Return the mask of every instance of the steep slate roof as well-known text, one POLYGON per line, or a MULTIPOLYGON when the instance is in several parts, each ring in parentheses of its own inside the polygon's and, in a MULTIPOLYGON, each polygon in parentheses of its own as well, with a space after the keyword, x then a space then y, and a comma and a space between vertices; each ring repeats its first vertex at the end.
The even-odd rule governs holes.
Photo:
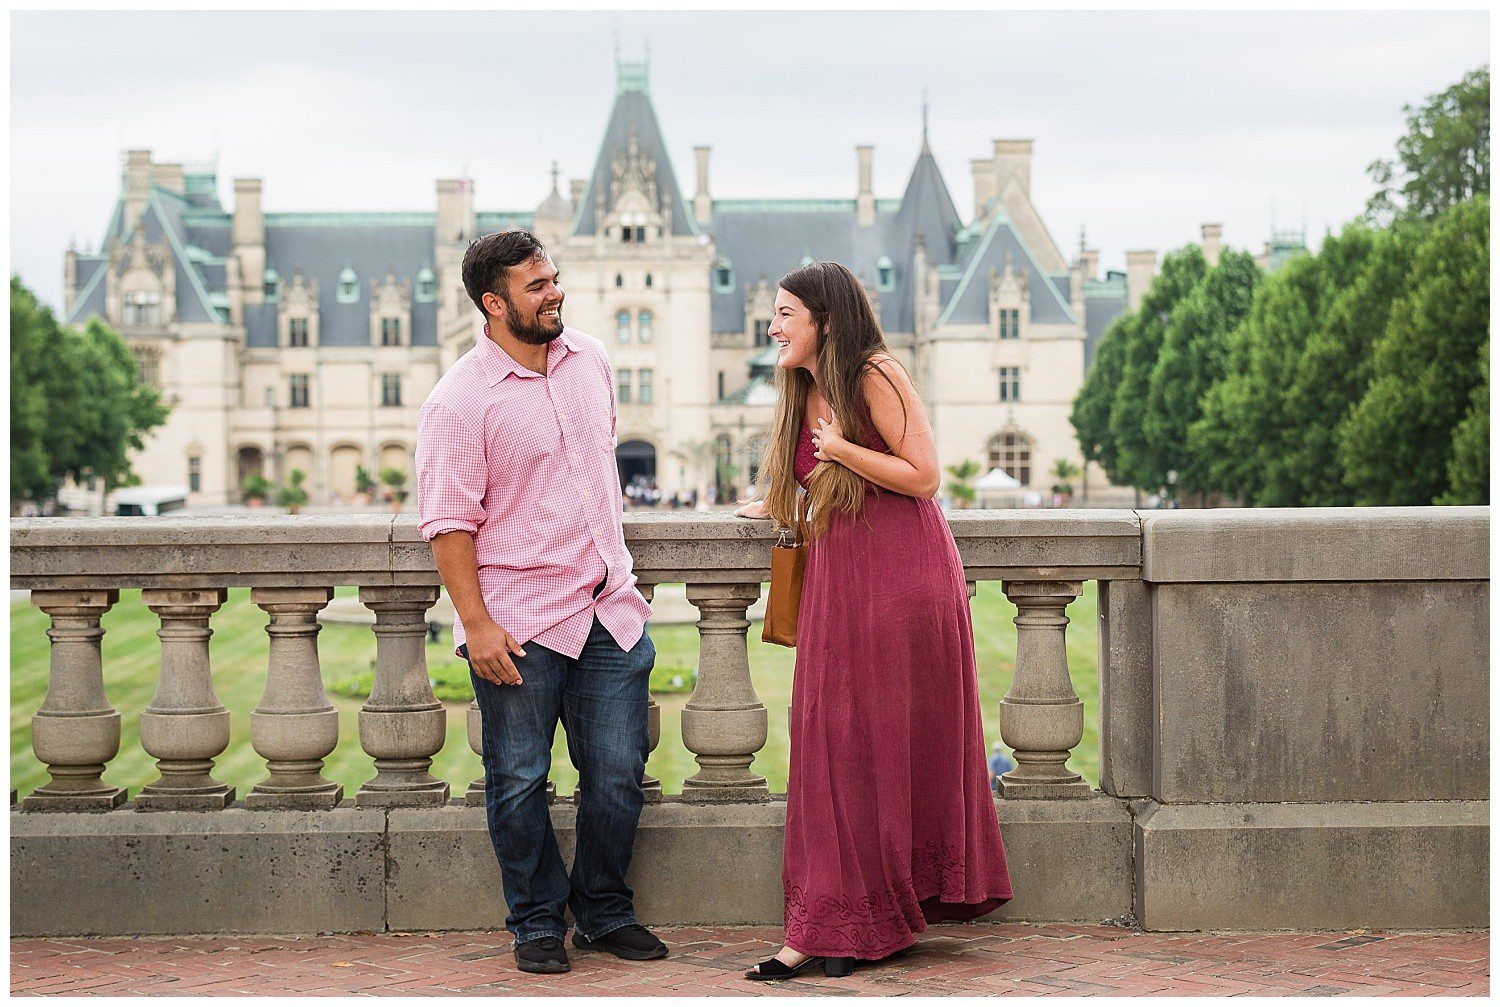
POLYGON ((671 217, 672 235, 695 236, 699 233, 687 211, 647 89, 643 65, 625 64, 620 67, 617 94, 593 170, 576 211, 573 234, 595 235, 600 223, 597 218, 596 193, 603 192, 606 213, 613 209, 610 187, 614 154, 627 148, 633 132, 639 150, 650 154, 654 160, 658 201, 664 201, 671 217))
POLYGON ((1126 310, 1127 296, 1124 274, 1111 271, 1105 281, 1084 281, 1085 312, 1086 316, 1085 372, 1091 367, 1098 345, 1110 323, 1126 310))
POLYGON ((989 276, 991 270, 1003 271, 1008 260, 1015 271, 1029 274, 1031 320, 1038 323, 1076 322, 1065 294, 1058 288, 1058 278, 1043 272, 1024 241, 1014 228, 1003 210, 997 210, 980 240, 968 242, 963 260, 964 273, 940 314, 938 324, 985 324, 989 318, 989 276))
POLYGON ((104 279, 107 266, 107 258, 103 256, 80 256, 76 260, 75 280, 79 296, 64 322, 70 324, 85 321, 92 315, 104 316, 105 311, 105 286, 104 279))

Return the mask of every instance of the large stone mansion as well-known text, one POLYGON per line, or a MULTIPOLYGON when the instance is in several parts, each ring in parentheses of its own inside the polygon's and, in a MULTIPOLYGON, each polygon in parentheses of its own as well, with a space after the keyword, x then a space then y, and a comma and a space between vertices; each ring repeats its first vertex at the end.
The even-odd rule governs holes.
MULTIPOLYGON (((259 473, 279 482, 302 469, 315 506, 354 499, 356 466, 412 470, 417 411, 442 370, 473 345, 483 321, 462 288, 459 263, 477 235, 514 227, 530 227, 547 243, 564 275, 567 323, 604 339, 615 359, 621 479, 654 478, 665 493, 717 486, 720 498, 755 479, 774 400, 774 349, 768 335, 776 280, 801 262, 834 258, 864 280, 892 347, 912 371, 928 405, 943 466, 971 459, 1046 491, 1055 459, 1081 460, 1067 415, 1097 341, 1111 320, 1138 301, 1157 269, 1155 251, 1128 251, 1125 270, 1098 277, 1098 252, 1084 247, 1067 260, 1030 199, 1032 140, 1003 138, 971 162, 975 216, 962 220, 924 134, 902 195, 878 199, 872 188, 872 147, 859 146, 853 199, 720 199, 711 194, 709 147, 695 147, 695 187, 690 197, 681 189, 650 99, 645 64, 621 63, 614 102, 593 169, 561 192, 555 169, 551 193, 532 211, 478 211, 470 179, 438 180, 435 211, 415 213, 267 213, 260 179, 234 179, 232 209, 221 206, 215 172, 154 161, 149 150, 127 152, 122 190, 99 254, 67 252, 64 315, 75 325, 97 313, 116 326, 174 410, 134 463, 145 484, 186 484, 191 504, 238 502, 245 478, 259 473)), ((1205 251, 1217 256, 1218 225, 1204 225, 1205 251)))

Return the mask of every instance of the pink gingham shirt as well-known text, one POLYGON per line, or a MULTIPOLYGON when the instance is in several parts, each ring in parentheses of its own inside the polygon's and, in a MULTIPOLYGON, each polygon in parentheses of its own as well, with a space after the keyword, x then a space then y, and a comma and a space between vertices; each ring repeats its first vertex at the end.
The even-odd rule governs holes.
MULTIPOLYGON (((611 367, 602 342, 569 327, 549 345, 545 376, 517 364, 490 336, 487 324, 484 336, 443 375, 420 410, 417 450, 419 530, 425 540, 459 529, 474 535, 480 588, 490 616, 520 643, 534 642, 576 659, 582 651, 596 615, 622 649, 631 650, 640 638, 651 609, 635 587, 631 555, 625 547, 621 522, 622 502, 615 461, 615 403, 611 367), (592 593, 602 580, 606 584, 596 600, 592 593)), ((455 651, 467 636, 456 618, 453 631, 455 651)))

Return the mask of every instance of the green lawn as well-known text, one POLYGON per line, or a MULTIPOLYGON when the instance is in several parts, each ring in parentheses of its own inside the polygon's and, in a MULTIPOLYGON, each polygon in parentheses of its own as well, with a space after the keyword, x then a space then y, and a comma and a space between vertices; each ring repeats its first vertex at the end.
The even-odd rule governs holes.
MULTIPOLYGON (((217 694, 232 716, 231 744, 217 762, 216 777, 237 787, 241 797, 265 776, 264 763, 249 744, 249 717, 263 691, 267 658, 266 615, 250 602, 248 589, 235 589, 212 623, 211 657, 217 694)), ((103 778, 134 793, 155 778, 154 762, 139 746, 139 716, 154 694, 159 655, 156 620, 132 589, 104 618, 103 660, 108 698, 122 714, 122 746, 103 778)), ((359 688, 372 674, 376 640, 366 626, 329 625, 319 635, 323 674, 340 714, 340 743, 328 760, 324 775, 343 784, 348 797, 373 774, 373 762, 358 745, 359 688)), ((11 786, 24 796, 48 778, 31 751, 30 720, 45 696, 48 665, 47 617, 26 602, 11 606, 11 786)), ((987 747, 999 740, 998 707, 1012 677, 1015 649, 1014 609, 995 582, 981 582, 973 607, 981 695, 987 747)), ((752 767, 777 791, 784 791, 788 759, 787 716, 795 652, 760 642, 759 623, 750 629, 750 661, 755 687, 769 714, 769 740, 752 767)), ((1098 786, 1098 694, 1095 584, 1091 583, 1069 609, 1068 659, 1074 686, 1085 706, 1085 734, 1069 765, 1098 786)), ((480 772, 479 758, 467 747, 465 711, 469 698, 466 665, 453 655, 446 632, 442 643, 427 645, 429 667, 449 710, 448 742, 434 760, 434 773, 452 783, 457 797, 480 772)), ((647 768, 673 794, 697 767, 680 740, 680 717, 687 693, 659 694, 662 739, 647 768)), ((666 683, 675 672, 688 680, 697 662, 697 630, 691 625, 653 627, 659 670, 653 681, 666 683)), ((571 793, 577 781, 560 731, 554 749, 553 777, 559 793, 571 793)), ((351 587, 338 589, 341 596, 358 593, 351 587)))

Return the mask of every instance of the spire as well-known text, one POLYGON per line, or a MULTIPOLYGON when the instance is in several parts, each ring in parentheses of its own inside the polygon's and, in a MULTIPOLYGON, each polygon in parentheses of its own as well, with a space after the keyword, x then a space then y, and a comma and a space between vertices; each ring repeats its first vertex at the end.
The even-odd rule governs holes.
POLYGON ((557 159, 553 159, 550 173, 552 180, 552 193, 559 193, 558 182, 560 173, 557 159))
POLYGON ((1085 226, 1080 223, 1079 248, 1080 257, 1082 257, 1086 251, 1087 247, 1085 226))
POLYGON ((928 93, 926 86, 924 85, 922 95, 922 152, 930 152, 929 139, 929 116, 928 93))

